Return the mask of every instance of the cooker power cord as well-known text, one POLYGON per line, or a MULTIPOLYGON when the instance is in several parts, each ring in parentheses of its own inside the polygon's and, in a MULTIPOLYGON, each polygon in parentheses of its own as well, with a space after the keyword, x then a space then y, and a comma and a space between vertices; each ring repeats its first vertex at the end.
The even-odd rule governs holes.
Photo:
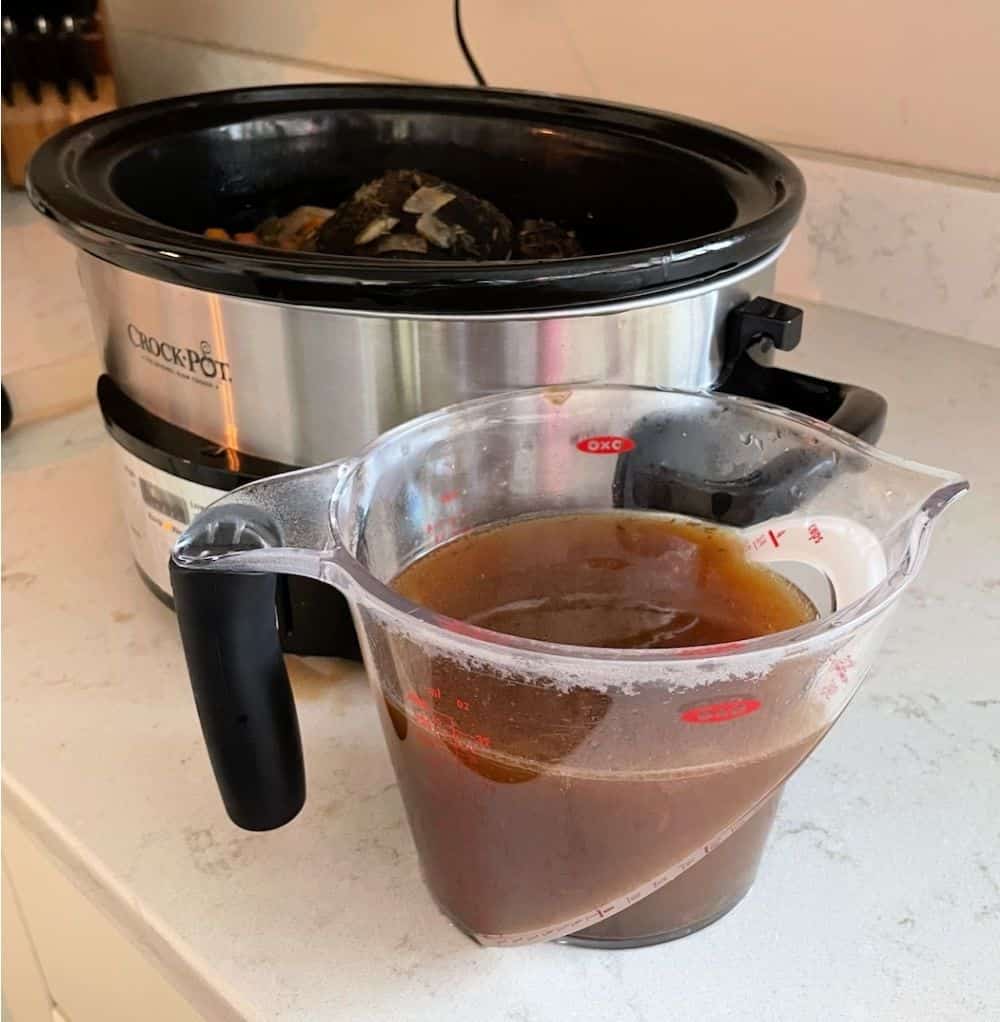
POLYGON ((461 9, 461 0, 454 0, 453 8, 454 18, 454 26, 458 43, 468 67, 479 86, 485 87, 487 83, 467 44, 462 24, 461 9))

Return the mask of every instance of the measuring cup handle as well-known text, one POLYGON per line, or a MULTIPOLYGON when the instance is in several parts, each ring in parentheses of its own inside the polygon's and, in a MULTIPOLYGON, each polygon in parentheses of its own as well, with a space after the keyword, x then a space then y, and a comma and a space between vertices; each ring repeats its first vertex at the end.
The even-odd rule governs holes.
POLYGON ((275 603, 278 579, 287 575, 322 580, 323 566, 333 543, 329 514, 333 492, 348 463, 342 462, 261 479, 230 493, 199 514, 174 545, 170 566, 173 597, 195 702, 216 779, 228 813, 236 824, 248 830, 267 830, 281 826, 296 815, 305 801, 305 779, 299 729, 291 689, 281 650, 275 603))
POLYGON ((227 812, 238 826, 254 831, 274 829, 293 819, 305 802, 305 778, 299 726, 275 622, 276 574, 191 569, 171 560, 171 584, 192 689, 207 749, 227 812))
POLYGON ((840 609, 867 594, 886 578, 887 562, 883 548, 877 537, 863 525, 850 519, 827 515, 789 515, 772 519, 763 525, 746 530, 745 543, 749 559, 762 564, 798 563, 808 565, 820 571, 828 580, 833 596, 833 610, 840 609))

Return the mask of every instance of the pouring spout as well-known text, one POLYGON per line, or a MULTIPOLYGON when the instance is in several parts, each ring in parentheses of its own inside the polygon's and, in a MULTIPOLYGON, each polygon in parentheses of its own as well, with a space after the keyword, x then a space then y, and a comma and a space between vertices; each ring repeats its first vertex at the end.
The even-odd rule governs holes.
POLYGON ((950 482, 939 486, 926 498, 921 508, 921 512, 925 515, 928 521, 932 521, 936 518, 950 505, 966 493, 969 489, 969 481, 956 476, 950 482))
POLYGON ((930 470, 922 474, 922 481, 927 487, 917 508, 908 518, 908 528, 902 530, 904 545, 898 564, 898 570, 892 575, 896 585, 904 585, 911 581, 921 567, 928 552, 930 537, 941 513, 969 490, 969 482, 956 474, 930 470), (928 487, 928 483, 934 483, 933 488, 928 487))

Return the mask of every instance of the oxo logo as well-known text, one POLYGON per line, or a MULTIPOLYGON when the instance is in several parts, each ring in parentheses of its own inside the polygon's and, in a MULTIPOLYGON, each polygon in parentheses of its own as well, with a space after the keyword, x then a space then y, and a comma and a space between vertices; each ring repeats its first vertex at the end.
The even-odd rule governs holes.
POLYGON ((629 437, 614 435, 598 436, 586 437, 580 440, 576 444, 577 449, 584 453, 591 454, 618 454, 634 450, 635 442, 629 437))

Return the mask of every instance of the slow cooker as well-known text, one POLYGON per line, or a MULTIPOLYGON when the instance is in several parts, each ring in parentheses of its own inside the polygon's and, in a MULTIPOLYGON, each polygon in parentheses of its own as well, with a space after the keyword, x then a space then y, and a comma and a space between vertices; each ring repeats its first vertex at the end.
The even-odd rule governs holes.
MULTIPOLYGON (((799 343, 802 312, 770 299, 776 264, 805 200, 802 175, 785 156, 757 141, 713 125, 655 111, 525 92, 430 86, 333 84, 243 89, 184 97, 128 108, 70 127, 44 145, 31 163, 28 186, 32 201, 80 250, 80 274, 106 369, 97 395, 118 451, 129 540, 142 575, 160 596, 170 598, 167 552, 177 533, 213 498, 249 479, 354 454, 384 431, 412 417, 466 399, 504 390, 565 383, 604 382, 725 391, 784 404, 874 441, 885 417, 884 400, 864 389, 774 368, 773 352, 799 343), (210 225, 240 231, 301 204, 336 206, 360 184, 392 168, 417 168, 461 184, 515 216, 544 216, 573 225, 586 255, 546 261, 465 262, 364 258, 251 247, 203 237, 210 225)), ((278 605, 285 649, 300 652, 355 652, 354 637, 343 606, 301 580, 286 584, 278 605)))

